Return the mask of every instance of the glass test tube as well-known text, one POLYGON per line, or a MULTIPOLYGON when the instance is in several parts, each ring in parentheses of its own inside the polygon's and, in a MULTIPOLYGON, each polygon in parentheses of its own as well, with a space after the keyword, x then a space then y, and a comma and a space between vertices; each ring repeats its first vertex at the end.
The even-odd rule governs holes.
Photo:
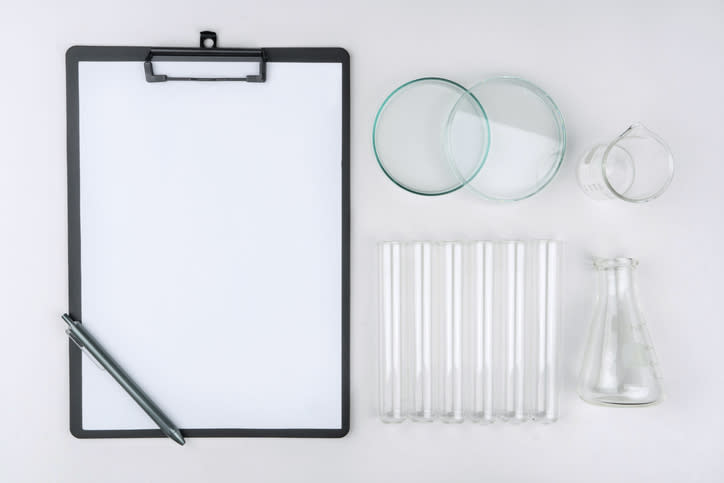
POLYGON ((440 334, 441 343, 440 352, 440 375, 441 379, 440 390, 440 418, 443 422, 454 423, 462 422, 464 418, 463 412, 462 343, 462 244, 458 242, 446 242, 441 245, 440 260, 441 267, 440 334))
POLYGON ((553 422, 557 420, 559 412, 558 403, 558 362, 557 358, 561 302, 560 304, 561 288, 561 243, 549 240, 546 244, 547 268, 546 301, 546 345, 545 369, 546 373, 545 382, 546 393, 545 400, 545 422, 553 422))
POLYGON ((411 365, 412 385, 411 418, 417 421, 432 421, 434 417, 433 410, 432 335, 432 244, 428 242, 415 242, 410 245, 411 257, 411 314, 412 318, 411 333, 411 365))
POLYGON ((514 323, 515 327, 514 332, 514 378, 515 382, 514 397, 514 417, 517 422, 526 421, 525 398, 526 393, 525 388, 526 372, 525 368, 526 350, 525 344, 527 336, 525 328, 525 246, 524 242, 515 242, 515 267, 514 271, 515 309, 514 323))
POLYGON ((502 341, 500 358, 502 363, 501 391, 502 395, 502 406, 498 416, 504 421, 509 420, 519 421, 524 419, 525 355, 525 332, 524 328, 525 314, 525 246, 523 242, 515 241, 502 242, 501 250, 503 259, 501 276, 503 280, 501 289, 502 293, 501 322, 499 327, 502 341))
POLYGON ((558 323, 560 307, 560 242, 547 240, 530 242, 530 264, 529 281, 530 292, 528 328, 529 332, 528 359, 527 365, 528 379, 526 385, 528 410, 531 418, 545 422, 555 421, 558 415, 557 394, 557 379, 558 323))
POLYGON ((544 419, 546 410, 547 382, 547 305, 548 257, 548 245, 546 241, 535 242, 536 262, 534 275, 536 283, 535 291, 536 295, 534 311, 535 317, 533 325, 536 332, 536 356, 535 361, 536 367, 535 402, 532 416, 538 419, 544 419))
POLYGON ((470 317, 472 325, 472 401, 471 416, 473 421, 488 423, 494 422, 493 391, 493 301, 494 247, 492 242, 477 241, 472 244, 471 255, 472 260, 471 289, 471 296, 470 300, 472 310, 470 317))
POLYGON ((403 421, 405 417, 403 405, 402 333, 401 274, 401 247, 399 242, 381 242, 379 246, 379 305, 380 309, 379 320, 379 379, 380 383, 379 392, 379 408, 382 421, 391 423, 403 421))

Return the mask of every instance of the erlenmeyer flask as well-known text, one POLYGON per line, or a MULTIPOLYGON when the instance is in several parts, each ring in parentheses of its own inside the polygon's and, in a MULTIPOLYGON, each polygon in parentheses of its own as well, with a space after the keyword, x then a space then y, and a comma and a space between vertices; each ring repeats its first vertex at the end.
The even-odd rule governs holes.
POLYGON ((638 261, 628 258, 596 259, 593 264, 597 274, 598 292, 588 339, 588 343, 580 376, 578 391, 583 400, 595 404, 618 406, 644 406, 659 402, 663 396, 658 365, 647 327, 639 311, 634 277, 638 261))

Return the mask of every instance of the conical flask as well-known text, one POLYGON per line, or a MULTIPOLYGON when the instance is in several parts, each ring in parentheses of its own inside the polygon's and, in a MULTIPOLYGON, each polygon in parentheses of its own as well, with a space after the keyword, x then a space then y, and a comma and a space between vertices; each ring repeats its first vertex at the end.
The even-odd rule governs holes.
POLYGON ((644 406, 658 403, 663 396, 658 364, 647 327, 641 315, 638 304, 635 281, 635 271, 638 261, 628 258, 596 259, 594 265, 597 276, 598 291, 583 364, 580 375, 578 391, 581 398, 589 403, 614 406, 644 406))

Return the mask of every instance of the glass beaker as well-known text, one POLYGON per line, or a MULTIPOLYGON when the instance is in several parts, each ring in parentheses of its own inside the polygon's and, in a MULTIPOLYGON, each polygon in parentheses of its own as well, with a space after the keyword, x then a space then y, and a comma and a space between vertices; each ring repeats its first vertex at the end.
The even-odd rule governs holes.
POLYGON ((583 191, 594 199, 601 200, 617 198, 628 202, 639 203, 650 201, 661 195, 668 187, 673 177, 674 165, 673 156, 669 148, 661 138, 641 124, 636 122, 610 143, 596 145, 587 152, 580 162, 578 168, 578 180, 583 191))
POLYGON ((596 259, 593 264, 597 274, 598 290, 583 364, 580 375, 578 390, 580 397, 589 403, 614 406, 644 406, 658 403, 663 395, 657 359, 646 324, 639 311, 635 282, 635 272, 638 262, 630 257, 609 259, 596 259))

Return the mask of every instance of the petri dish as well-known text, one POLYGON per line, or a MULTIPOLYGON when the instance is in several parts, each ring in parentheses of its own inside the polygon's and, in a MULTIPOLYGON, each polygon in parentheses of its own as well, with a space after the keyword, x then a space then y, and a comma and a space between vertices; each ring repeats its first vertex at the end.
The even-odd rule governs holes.
POLYGON ((454 81, 437 77, 426 77, 410 81, 395 89, 383 102, 376 115, 373 131, 373 149, 378 162, 384 173, 401 188, 417 194, 430 196, 441 195, 455 191, 474 178, 484 164, 489 144, 489 131, 486 113, 480 102, 462 86, 454 81), (450 118, 455 112, 455 119, 450 118))
MULTIPOLYGON (((470 169, 465 165, 457 167, 457 159, 451 158, 451 163, 455 165, 458 177, 469 188, 486 199, 498 201, 517 201, 533 196, 550 183, 557 173, 564 157, 566 146, 565 126, 561 113, 552 99, 539 87, 519 77, 507 76, 495 76, 482 81, 467 90, 485 107, 490 133, 489 151, 484 164, 473 179, 468 179, 470 169)), ((469 117, 468 100, 462 96, 450 116, 450 123, 447 127, 447 136, 451 142, 456 142, 458 117, 469 117)))

